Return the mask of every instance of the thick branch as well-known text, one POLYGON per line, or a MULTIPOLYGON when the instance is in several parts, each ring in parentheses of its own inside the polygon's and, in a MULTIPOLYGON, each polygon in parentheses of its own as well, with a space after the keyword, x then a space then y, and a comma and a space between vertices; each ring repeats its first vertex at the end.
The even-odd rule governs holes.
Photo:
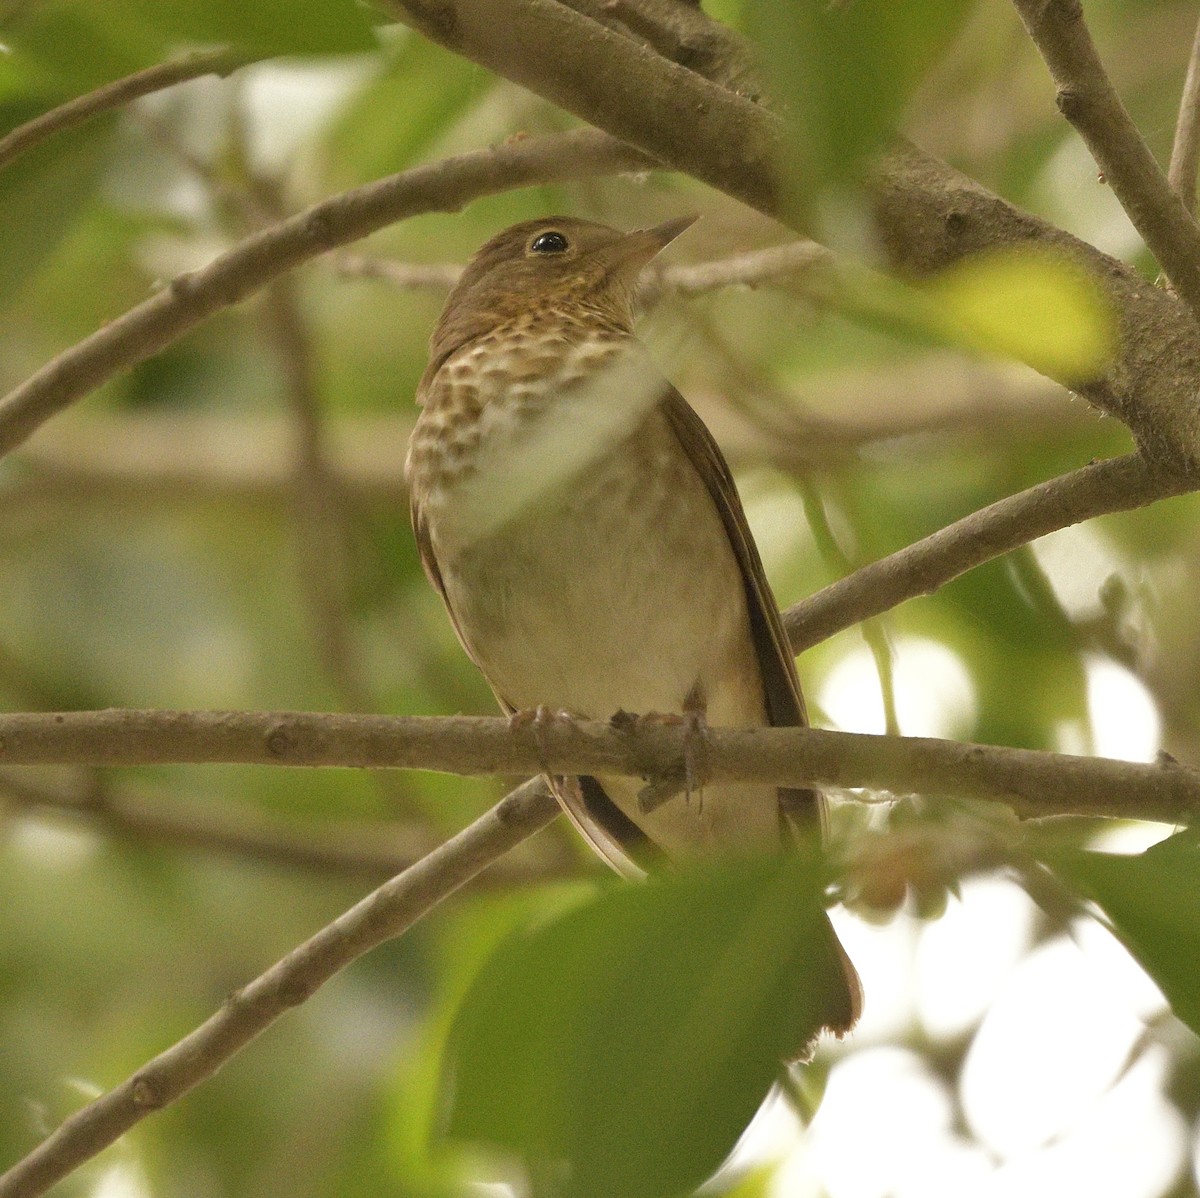
POLYGON ((456 211, 478 196, 532 184, 646 167, 647 159, 603 134, 588 130, 543 138, 522 140, 410 170, 336 196, 243 241, 200 270, 179 276, 149 299, 58 356, 0 402, 0 455, 8 452, 59 411, 111 377, 152 356, 219 309, 235 303, 297 265, 404 218, 425 212, 456 211))
POLYGON ((1139 508, 1161 499, 1200 488, 1200 476, 1157 472, 1136 454, 1088 465, 992 504, 899 551, 862 568, 786 610, 783 621, 796 654, 861 621, 876 616, 908 598, 931 593, 963 573, 1046 534, 1099 515, 1139 508))
POLYGON ((421 718, 289 712, 196 712, 111 710, 46 714, 0 714, 0 762, 6 765, 55 764, 122 765, 227 763, 372 768, 422 768, 467 775, 536 773, 619 774, 657 779, 680 776, 686 758, 703 781, 745 781, 784 786, 818 785, 1004 801, 1030 817, 1068 814, 1171 821, 1200 813, 1200 774, 1178 766, 1165 767, 929 739, 874 736, 800 728, 708 729, 698 752, 686 727, 629 718, 611 723, 567 720, 513 727, 504 719, 479 717, 421 718))
POLYGON ((34 1198, 151 1113, 173 1101, 209 1077, 234 1054, 290 1008, 302 1002, 350 962, 387 939, 400 935, 443 899, 554 818, 559 808, 542 783, 536 780, 523 785, 447 843, 382 886, 225 1001, 220 1010, 190 1034, 145 1065, 124 1082, 71 1116, 31 1153, 0 1177, 0 1198, 34 1198))
POLYGON ((1102 173, 1141 236, 1194 314, 1200 317, 1200 229, 1169 184, 1109 80, 1084 21, 1080 0, 1013 0, 1027 30, 1045 60, 1057 89, 1057 106, 1084 139, 1102 173))
POLYGON ((227 75, 249 61, 245 56, 222 48, 190 54, 179 59, 152 66, 77 97, 17 127, 0 139, 0 168, 48 137, 75 127, 95 116, 125 105, 141 97, 208 74, 227 75))
MULTIPOLYGON (((764 212, 789 221, 778 205, 775 168, 783 142, 783 122, 764 108, 734 94, 554 0, 384 0, 388 10, 435 41, 554 102, 583 119, 639 147, 664 164, 689 173, 764 212)), ((940 161, 903 146, 882 161, 873 177, 877 228, 894 267, 905 275, 925 275, 974 252, 1025 243, 1047 246, 1073 258, 1107 289, 1120 323, 1120 350, 1105 377, 1088 383, 1062 378, 1097 406, 1127 423, 1150 455, 1185 462, 1200 461, 1196 379, 1200 377, 1200 330, 1190 312, 1173 297, 1154 287, 1132 269, 1048 223, 1016 209, 940 161)))

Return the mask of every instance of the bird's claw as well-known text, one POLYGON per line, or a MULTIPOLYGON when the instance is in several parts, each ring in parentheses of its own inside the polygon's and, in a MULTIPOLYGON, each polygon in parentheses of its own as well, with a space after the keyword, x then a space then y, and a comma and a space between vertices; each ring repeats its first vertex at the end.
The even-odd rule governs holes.
POLYGON ((697 761, 698 753, 704 747, 707 724, 704 714, 698 711, 689 711, 681 714, 651 712, 638 717, 638 721, 672 727, 685 726, 681 769, 674 769, 664 776, 651 780, 638 794, 639 811, 648 815, 682 791, 688 802, 695 793, 701 810, 703 802, 703 786, 697 761))
POLYGON ((555 709, 540 703, 536 708, 521 709, 511 713, 508 718, 509 729, 515 731, 532 727, 540 771, 548 774, 546 735, 556 722, 573 723, 574 717, 570 712, 555 709))

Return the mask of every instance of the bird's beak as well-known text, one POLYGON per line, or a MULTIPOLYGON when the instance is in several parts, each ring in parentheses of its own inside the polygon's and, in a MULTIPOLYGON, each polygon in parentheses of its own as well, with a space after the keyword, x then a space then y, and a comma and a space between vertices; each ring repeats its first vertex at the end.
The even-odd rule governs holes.
POLYGON ((623 272, 627 270, 636 273, 677 237, 700 218, 694 214, 669 220, 653 227, 631 231, 611 247, 611 265, 623 272))

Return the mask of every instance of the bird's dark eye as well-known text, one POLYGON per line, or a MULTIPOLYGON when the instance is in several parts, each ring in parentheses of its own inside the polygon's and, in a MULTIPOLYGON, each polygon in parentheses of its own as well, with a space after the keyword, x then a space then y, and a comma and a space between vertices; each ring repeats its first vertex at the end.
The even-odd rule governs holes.
POLYGON ((557 231, 547 231, 536 236, 530 244, 530 252, 540 254, 558 254, 563 253, 569 249, 569 241, 565 235, 557 231))

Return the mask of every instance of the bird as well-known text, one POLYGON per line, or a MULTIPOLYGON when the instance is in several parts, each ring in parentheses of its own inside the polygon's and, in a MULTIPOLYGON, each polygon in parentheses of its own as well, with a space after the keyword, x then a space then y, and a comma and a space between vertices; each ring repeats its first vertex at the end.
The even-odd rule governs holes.
MULTIPOLYGON (((460 642, 511 717, 543 710, 597 720, 627 712, 687 718, 700 726, 802 726, 807 720, 792 653, 729 467, 709 429, 654 362, 633 329, 639 278, 647 264, 697 219, 690 215, 628 233, 577 217, 549 216, 508 227, 479 248, 452 289, 430 339, 430 359, 416 390, 419 409, 405 463, 413 527, 425 572, 445 604, 460 642)), ((615 869, 635 876, 669 867, 672 862, 782 849, 792 839, 823 834, 825 800, 814 790, 725 782, 678 794, 648 809, 637 778, 550 778, 556 797, 585 839, 615 869)), ((820 1024, 839 1036, 853 1027, 863 1004, 858 975, 822 911, 822 965, 833 979, 820 1024)))

